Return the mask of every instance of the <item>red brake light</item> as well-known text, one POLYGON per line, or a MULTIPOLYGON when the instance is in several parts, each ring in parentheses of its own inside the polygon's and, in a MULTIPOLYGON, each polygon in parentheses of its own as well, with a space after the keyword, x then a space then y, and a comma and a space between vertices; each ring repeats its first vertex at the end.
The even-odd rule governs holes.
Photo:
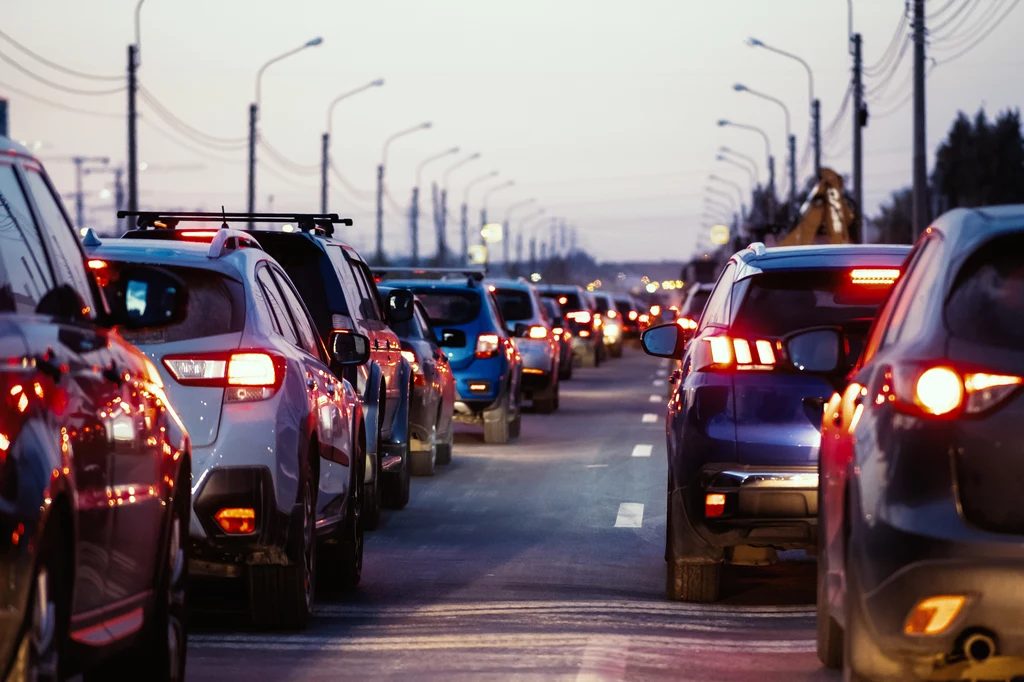
POLYGON ((722 369, 757 370, 767 370, 774 369, 777 363, 774 345, 770 340, 760 339, 751 341, 743 338, 734 338, 722 335, 707 338, 710 355, 710 365, 714 365, 722 369))
POLYGON ((478 336, 475 352, 475 357, 481 359, 486 359, 496 357, 499 349, 499 337, 495 334, 482 334, 478 336))
POLYGON ((99 259, 89 259, 88 262, 88 267, 93 270, 99 270, 107 268, 108 266, 107 262, 99 259))
POLYGON ((705 503, 705 517, 712 518, 722 516, 725 510, 726 502, 726 495, 719 493, 706 494, 705 503))
POLYGON ((633 310, 631 310, 628 315, 630 321, 635 321, 637 320, 639 315, 638 315, 637 311, 633 310))
POLYGON ((541 339, 546 339, 548 335, 548 331, 546 327, 536 325, 530 327, 529 332, 529 338, 538 340, 541 339))
POLYGON ((186 240, 207 241, 212 241, 218 232, 214 230, 182 230, 177 233, 181 238, 186 240))
POLYGON ((609 319, 613 319, 617 317, 618 315, 617 311, 613 310, 609 310, 607 314, 609 318, 609 319))
POLYGON ((225 387, 225 402, 243 402, 266 399, 274 395, 283 382, 287 367, 285 358, 276 354, 257 350, 232 352, 186 354, 166 356, 161 360, 171 375, 179 384, 190 386, 225 387))
POLYGON ((416 355, 414 351, 410 350, 402 350, 401 355, 409 362, 413 376, 414 386, 426 386, 425 375, 416 355))
POLYGON ((972 415, 986 411, 1004 401, 1024 383, 1024 378, 1013 375, 994 374, 985 372, 962 372, 947 364, 939 363, 915 363, 899 366, 886 373, 883 383, 874 399, 876 405, 892 402, 903 411, 939 418, 955 418, 961 414, 972 415))
POLYGON ((887 286, 893 284, 900 275, 900 270, 892 268, 859 268, 851 270, 850 275, 853 284, 872 285, 883 285, 887 286))
POLYGON ((574 311, 565 314, 566 317, 575 321, 580 324, 590 324, 593 319, 589 311, 574 311))
POLYGON ((232 386, 274 386, 277 382, 273 357, 265 353, 239 353, 231 355, 227 365, 227 385, 232 386))
POLYGON ((562 335, 564 331, 565 330, 561 327, 556 327, 552 329, 552 334, 557 337, 562 335))
POLYGON ((679 317, 676 321, 679 326, 684 329, 691 330, 696 330, 697 326, 697 322, 687 317, 679 317))

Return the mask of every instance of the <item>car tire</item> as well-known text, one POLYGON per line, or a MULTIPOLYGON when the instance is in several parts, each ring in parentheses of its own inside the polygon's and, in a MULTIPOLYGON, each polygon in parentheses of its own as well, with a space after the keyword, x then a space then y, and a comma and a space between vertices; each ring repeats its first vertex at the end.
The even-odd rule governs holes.
POLYGON ((844 637, 842 629, 830 613, 828 606, 826 589, 827 569, 824 548, 820 548, 817 566, 817 610, 816 619, 817 653, 819 659, 824 666, 829 669, 840 669, 843 664, 843 657, 844 637))
MULTIPOLYGON (((454 422, 450 419, 447 432, 443 438, 441 438, 437 448, 437 464, 442 465, 447 465, 451 463, 454 437, 454 422)), ((441 414, 439 411, 438 420, 439 424, 441 420, 441 414)))
POLYGON ((541 414, 551 414, 557 409, 558 397, 558 380, 553 380, 551 385, 546 388, 541 392, 535 394, 532 402, 534 410, 541 414))
POLYGON ((573 372, 575 364, 573 356, 571 354, 568 360, 560 369, 559 376, 560 380, 571 380, 573 376, 573 372))
POLYGON ((316 581, 315 496, 308 474, 301 482, 300 527, 303 532, 290 534, 294 542, 291 563, 284 565, 258 565, 250 567, 249 583, 250 587, 250 609, 253 620, 258 627, 293 630, 303 630, 308 624, 314 598, 316 581))
POLYGON ((382 477, 382 503, 385 508, 397 510, 403 509, 408 503, 410 495, 411 461, 412 454, 409 436, 410 432, 408 412, 407 412, 404 432, 407 434, 406 439, 402 446, 401 458, 403 463, 397 472, 389 472, 382 477))
POLYGON ((354 493, 349 501, 346 515, 337 538, 330 542, 325 543, 319 548, 317 574, 320 578, 317 593, 333 595, 355 589, 361 581, 364 550, 364 542, 363 497, 364 487, 361 483, 364 477, 363 470, 365 466, 365 447, 357 440, 354 444, 352 461, 360 464, 353 466, 350 488, 354 493))
POLYGON ((509 412, 509 397, 507 393, 499 401, 498 405, 484 413, 484 440, 486 444, 501 445, 507 444, 512 436, 510 427, 509 412))
MULTIPOLYGON (((701 602, 716 602, 719 598, 722 564, 718 562, 712 563, 697 563, 685 562, 676 555, 672 540, 672 535, 667 532, 666 549, 666 597, 672 601, 701 602)), ((667 523, 671 524, 672 508, 671 497, 669 497, 667 506, 669 519, 667 523)))
POLYGON ((61 548, 65 541, 59 520, 54 516, 50 526, 46 529, 32 581, 33 588, 27 607, 27 625, 15 654, 8 680, 34 680, 38 682, 58 682, 62 677, 60 673, 60 658, 61 643, 67 627, 60 624, 60 604, 62 579, 61 548))
POLYGON ((430 446, 429 450, 410 451, 410 458, 409 462, 411 469, 411 474, 417 476, 431 476, 435 475, 435 468, 438 461, 438 442, 437 425, 436 423, 431 427, 430 446))

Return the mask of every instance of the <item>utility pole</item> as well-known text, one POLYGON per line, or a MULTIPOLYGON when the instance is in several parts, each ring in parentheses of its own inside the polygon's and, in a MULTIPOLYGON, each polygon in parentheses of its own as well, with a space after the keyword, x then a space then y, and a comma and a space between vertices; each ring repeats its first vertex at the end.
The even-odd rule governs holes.
POLYGON ((8 104, 8 100, 0 97, 0 135, 7 137, 9 137, 9 124, 8 111, 9 113, 8 104))
POLYGON ((411 264, 414 266, 419 264, 418 220, 419 216, 419 187, 417 186, 412 189, 412 202, 409 210, 410 216, 411 244, 411 264))
POLYGON ((510 255, 510 224, 508 219, 506 218, 503 224, 502 231, 502 259, 503 269, 506 275, 509 275, 510 255))
POLYGON ((74 156, 71 160, 75 167, 75 175, 76 189, 75 196, 76 218, 76 228, 80 229, 85 227, 83 176, 89 169, 84 168, 86 163, 96 163, 104 165, 109 164, 109 158, 105 157, 90 157, 74 156))
POLYGON ((381 265, 385 265, 385 260, 383 242, 383 203, 384 181, 384 164, 379 164, 377 168, 377 192, 376 215, 376 264, 381 265))
POLYGON ((535 236, 532 236, 530 240, 530 267, 529 269, 531 274, 537 272, 537 256, 536 247, 537 245, 535 236))
POLYGON ((820 180, 821 174, 821 123, 820 119, 821 113, 821 104, 820 99, 815 98, 812 104, 813 136, 814 154, 814 167, 815 181, 820 180))
POLYGON ((249 116, 248 127, 249 131, 248 166, 248 193, 247 210, 250 214, 255 212, 255 193, 256 143, 256 136, 257 116, 258 108, 256 103, 251 103, 249 109, 249 116))
POLYGON ((866 123, 866 112, 863 100, 862 66, 862 37, 860 33, 852 35, 852 47, 854 60, 853 73, 853 140, 852 144, 853 162, 853 193, 857 214, 857 221, 860 243, 868 243, 864 221, 863 184, 863 147, 862 130, 866 123))
POLYGON ((767 219, 768 225, 774 228, 775 224, 776 195, 775 176, 775 159, 773 155, 769 155, 767 160, 769 177, 768 182, 768 187, 769 199, 767 203, 767 219))
POLYGON ((915 240, 925 229, 929 220, 929 206, 927 176, 926 135, 925 64, 925 0, 914 0, 914 55, 913 72, 914 84, 913 97, 914 101, 913 114, 913 235, 915 240))
POLYGON ((440 190, 440 207, 438 210, 438 186, 435 181, 432 186, 435 210, 435 221, 437 244, 437 258, 439 266, 447 264, 448 256, 448 250, 446 241, 447 213, 447 189, 440 190))
POLYGON ((138 45, 128 45, 127 104, 128 111, 127 115, 128 133, 127 165, 128 183, 127 211, 138 211, 138 170, 137 141, 137 109, 136 105, 137 87, 138 45))
POLYGON ((329 160, 329 152, 330 138, 329 133, 325 132, 322 136, 321 180, 321 213, 325 214, 328 213, 328 182, 329 160))
POLYGON ((523 240, 522 231, 520 230, 516 237, 516 258, 513 270, 508 273, 513 276, 518 276, 523 256, 523 240))
POLYGON ((463 264, 467 264, 469 259, 468 228, 468 205, 465 201, 461 206, 461 261, 463 264))
POLYGON ((790 223, 798 210, 797 200, 796 175, 796 138, 794 134, 790 134, 788 139, 789 161, 789 179, 790 183, 789 202, 789 210, 787 213, 790 223))

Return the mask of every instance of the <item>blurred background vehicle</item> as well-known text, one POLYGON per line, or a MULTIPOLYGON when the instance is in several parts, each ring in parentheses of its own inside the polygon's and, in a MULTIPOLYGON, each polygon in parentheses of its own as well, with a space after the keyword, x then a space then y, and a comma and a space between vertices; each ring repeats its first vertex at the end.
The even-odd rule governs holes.
POLYGON ((580 365, 591 365, 595 367, 600 365, 604 352, 600 325, 595 315, 596 311, 591 301, 581 287, 569 285, 541 285, 537 287, 541 296, 554 299, 560 306, 567 322, 567 329, 571 333, 574 362, 580 365))
POLYGON ((590 294, 595 301, 597 313, 602 321, 603 343, 611 357, 618 358, 622 356, 624 336, 621 316, 611 293, 596 291, 590 294))
MULTIPOLYGON (((416 299, 412 316, 408 321, 392 323, 391 327, 399 337, 403 355, 410 364, 414 376, 410 416, 411 439, 411 473, 415 475, 433 475, 437 464, 444 465, 451 463, 454 434, 453 414, 455 397, 455 379, 446 354, 437 342, 436 333, 421 302, 416 299)), ((394 289, 383 284, 378 290, 387 298, 394 289)))
POLYGON ((661 357, 682 358, 682 372, 666 415, 669 468, 666 593, 671 600, 714 601, 718 598, 722 562, 758 565, 775 562, 778 550, 814 548, 817 542, 817 455, 823 406, 850 366, 836 361, 828 372, 803 372, 787 350, 786 340, 823 326, 841 330, 848 342, 846 358, 856 358, 878 306, 883 302, 908 250, 905 246, 835 246, 766 249, 763 244, 754 244, 733 256, 712 292, 695 332, 674 323, 651 328, 641 337, 646 352, 661 357))
POLYGON ((635 300, 630 296, 625 294, 614 294, 615 309, 617 310, 622 330, 622 336, 624 341, 634 341, 639 339, 640 328, 639 327, 639 306, 635 300))
POLYGON ((532 400, 532 407, 539 413, 550 414, 559 408, 560 370, 561 355, 558 341, 553 333, 554 324, 545 311, 535 287, 524 279, 514 280, 486 280, 488 290, 494 295, 508 332, 515 336, 515 343, 522 356, 523 367, 522 390, 524 399, 532 400))
MULTIPOLYGON (((821 437, 819 523, 822 550, 818 566, 818 655, 828 668, 844 667, 847 679, 921 679, 972 679, 1001 679, 1024 671, 1024 636, 1016 625, 1024 596, 1017 588, 1024 563, 1024 515, 1020 503, 1020 482, 1024 476, 1024 394, 1024 205, 953 210, 938 218, 919 239, 849 378, 826 406, 821 437)), ((802 340, 790 354, 809 371, 861 345, 846 334, 821 333, 814 344, 802 340)))
MULTIPOLYGON (((170 212, 143 216, 138 229, 127 232, 122 239, 103 242, 89 236, 85 241, 90 267, 106 293, 119 288, 122 270, 143 265, 164 267, 190 286, 192 305, 179 325, 126 334, 157 367, 166 390, 189 430, 193 451, 193 506, 189 531, 191 576, 209 582, 228 579, 248 582, 250 616, 257 625, 282 628, 303 628, 309 619, 318 580, 326 587, 354 588, 359 583, 362 563, 361 484, 365 448, 361 406, 351 385, 331 372, 329 354, 288 276, 249 233, 228 229, 212 230, 174 229, 176 221, 195 222, 170 212), (318 561, 317 543, 332 547, 318 561)), ((335 364, 360 364, 368 360, 368 340, 360 335, 348 335, 361 349, 335 350, 335 364)))
POLYGON ((418 297, 432 322, 439 345, 445 350, 456 381, 455 421, 483 427, 485 443, 504 444, 518 437, 521 428, 522 378, 522 357, 505 325, 496 300, 483 283, 484 273, 480 271, 413 269, 378 269, 378 274, 387 286, 409 289, 418 297), (409 279, 389 279, 392 277, 409 277, 409 279))
POLYGON ((553 325, 552 334, 558 344, 559 360, 559 380, 568 380, 572 378, 574 365, 572 343, 572 333, 568 327, 567 319, 556 299, 541 296, 540 301, 553 325))
POLYGON ((191 466, 190 438, 166 396, 158 370, 121 334, 158 333, 161 326, 182 323, 190 296, 184 281, 164 269, 130 267, 105 299, 86 267, 85 256, 65 211, 42 166, 24 147, 0 136, 0 344, 5 360, 0 367, 0 673, 10 680, 54 680, 102 666, 115 670, 128 667, 142 679, 177 681, 184 679, 187 645, 185 606, 191 466))

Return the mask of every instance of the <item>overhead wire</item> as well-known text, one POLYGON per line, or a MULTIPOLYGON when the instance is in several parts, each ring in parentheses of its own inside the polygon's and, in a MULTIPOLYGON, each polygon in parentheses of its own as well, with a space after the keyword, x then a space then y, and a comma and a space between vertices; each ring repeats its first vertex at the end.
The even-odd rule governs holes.
POLYGON ((905 8, 889 43, 878 60, 873 64, 864 66, 863 69, 866 75, 875 75, 888 69, 889 63, 895 55, 900 43, 899 41, 901 36, 905 36, 905 31, 908 20, 907 12, 905 8))
POLYGON ((169 125, 198 142, 219 147, 225 150, 243 149, 247 144, 247 137, 230 138, 209 134, 190 124, 175 114, 165 105, 160 102, 151 91, 140 85, 139 92, 141 99, 153 109, 156 114, 166 121, 169 125))
POLYGON ((10 85, 0 81, 0 90, 4 89, 30 99, 55 108, 82 115, 92 116, 104 118, 121 119, 125 119, 125 114, 98 111, 68 105, 57 102, 10 85))
POLYGON ((115 88, 103 90, 85 90, 64 85, 48 79, 33 72, 2 52, 0 52, 0 59, 31 78, 52 88, 76 95, 95 96, 103 96, 116 94, 126 91, 125 85, 115 88))
POLYGON ((945 26, 931 27, 929 31, 929 38, 930 46, 935 49, 946 49, 970 42, 979 30, 983 30, 988 21, 1000 11, 1006 0, 991 0, 986 4, 979 0, 975 0, 968 12, 964 13, 959 22, 944 32, 940 30, 945 26), (983 6, 985 8, 972 24, 968 25, 969 20, 975 9, 983 6))
POLYGON ((0 38, 6 41, 19 50, 40 63, 50 68, 79 78, 102 81, 125 81, 125 75, 104 75, 92 74, 78 71, 49 60, 28 48, 17 41, 5 32, 0 31, 0 38))
POLYGON ((951 33, 956 31, 960 24, 968 18, 973 10, 981 4, 978 0, 963 0, 961 6, 951 15, 942 21, 934 25, 930 21, 928 22, 929 34, 933 42, 944 38, 941 32, 966 10, 970 7, 970 10, 967 14, 955 28, 951 29, 951 33))
POLYGON ((949 56, 944 57, 937 63, 944 64, 954 61, 972 50, 982 42, 997 28, 1002 25, 1007 16, 1016 8, 1021 0, 1012 0, 1005 12, 1001 15, 962 49, 949 56))

